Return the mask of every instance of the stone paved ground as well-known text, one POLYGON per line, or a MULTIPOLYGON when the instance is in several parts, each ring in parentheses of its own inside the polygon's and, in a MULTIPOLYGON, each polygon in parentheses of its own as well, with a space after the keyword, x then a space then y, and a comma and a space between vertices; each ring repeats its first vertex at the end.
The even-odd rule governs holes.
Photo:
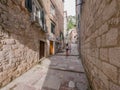
POLYGON ((84 72, 84 70, 80 60, 78 58, 77 53, 78 55, 76 45, 72 45, 72 49, 74 50, 71 50, 72 52, 70 56, 66 57, 64 52, 62 53, 60 53, 47 59, 46 59, 39 64, 34 67, 23 75, 15 80, 5 87, 0 90, 88 90, 88 82, 84 72))
MULTIPOLYGON (((74 56, 78 55, 77 44, 69 44, 71 45, 71 49, 69 55, 74 56)), ((56 55, 65 55, 65 49, 64 52, 59 53, 56 55)))

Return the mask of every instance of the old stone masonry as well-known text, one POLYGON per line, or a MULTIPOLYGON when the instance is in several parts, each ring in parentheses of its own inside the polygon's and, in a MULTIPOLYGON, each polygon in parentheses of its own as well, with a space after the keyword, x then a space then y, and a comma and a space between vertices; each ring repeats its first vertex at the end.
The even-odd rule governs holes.
POLYGON ((120 90, 120 0, 74 0, 76 9, 76 15, 74 16, 69 15, 70 12, 64 11, 65 2, 69 4, 70 0, 69 1, 65 0, 0 0, 0 86, 1 90, 90 90, 120 90), (65 48, 68 46, 68 49, 65 48))
POLYGON ((5 87, 0 90, 89 90, 89 87, 87 79, 81 61, 79 60, 77 55, 78 55, 76 48, 76 45, 73 45, 74 49, 73 47, 74 54, 71 53, 71 55, 66 57, 64 53, 59 53, 56 55, 49 58, 44 59, 41 63, 37 65, 27 72, 20 77, 16 79, 5 87))
POLYGON ((12 81, 26 72, 45 58, 56 53, 57 53, 60 48, 59 47, 63 48, 63 37, 62 39, 63 33, 63 20, 64 22, 63 15, 63 1, 61 0, 58 1, 54 0, 0 0, 0 87, 2 87, 6 85, 12 81), (52 5, 56 8, 53 8, 53 9, 58 15, 53 16, 51 11, 52 5), (61 39, 57 39, 57 38, 62 38, 61 39))

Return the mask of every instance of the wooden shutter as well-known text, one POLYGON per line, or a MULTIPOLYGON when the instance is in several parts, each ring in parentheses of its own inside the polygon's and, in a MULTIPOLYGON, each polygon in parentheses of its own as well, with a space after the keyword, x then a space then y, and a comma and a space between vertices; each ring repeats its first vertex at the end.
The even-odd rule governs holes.
POLYGON ((27 11, 32 12, 32 0, 25 0, 25 7, 29 10, 27 11))

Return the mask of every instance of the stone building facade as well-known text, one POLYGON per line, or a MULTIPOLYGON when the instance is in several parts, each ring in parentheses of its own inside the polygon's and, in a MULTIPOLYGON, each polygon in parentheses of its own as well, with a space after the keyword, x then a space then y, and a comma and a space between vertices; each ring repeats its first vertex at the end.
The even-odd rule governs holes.
POLYGON ((49 3, 50 0, 0 0, 0 87, 4 86, 28 70, 43 59, 43 58, 48 56, 50 54, 49 51, 49 39, 48 35, 51 28, 49 12, 50 12, 49 3), (25 2, 27 1, 32 1, 32 7, 30 7, 31 3, 25 2), (43 18, 44 16, 44 20, 43 18))
POLYGON ((54 4, 55 8, 55 16, 52 16, 57 19, 54 21, 56 25, 55 30, 55 34, 54 34, 56 38, 55 45, 55 53, 59 52, 63 47, 64 43, 64 0, 52 0, 50 1, 54 4))
MULTIPOLYGON (((77 29, 80 30, 79 36, 80 34, 81 48, 81 55, 84 66, 89 80, 91 87, 92 85, 92 90, 120 90, 120 29, 120 1, 118 0, 81 0, 84 2, 76 3, 76 4, 80 5, 81 9, 77 9, 82 12, 80 12, 80 27, 77 29)), ((79 0, 75 0, 77 1, 79 0)))
POLYGON ((46 43, 46 33, 43 29, 32 22, 31 17, 32 17, 30 12, 26 9, 24 0, 18 0, 20 1, 14 0, 1 0, 0 3, 0 86, 4 86, 5 85, 28 70, 33 66, 39 62, 41 58, 40 55, 44 53, 44 58, 46 55, 47 46, 46 43), (45 44, 43 48, 46 49, 43 53, 42 51, 41 53, 40 42, 42 42, 45 44))
POLYGON ((48 15, 48 20, 47 18, 48 24, 48 31, 47 35, 48 43, 49 47, 48 52, 50 55, 53 55, 59 51, 60 47, 62 47, 62 46, 64 42, 63 34, 64 30, 64 23, 63 25, 64 21, 64 9, 63 11, 64 7, 64 1, 62 0, 46 0, 47 2, 47 4, 44 0, 45 3, 44 4, 48 7, 45 7, 48 15))

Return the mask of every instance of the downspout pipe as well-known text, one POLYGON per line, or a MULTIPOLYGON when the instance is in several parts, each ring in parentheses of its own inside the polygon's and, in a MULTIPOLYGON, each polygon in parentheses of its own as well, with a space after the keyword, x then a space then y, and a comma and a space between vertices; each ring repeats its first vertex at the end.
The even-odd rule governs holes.
MULTIPOLYGON (((80 6, 80 20, 79 24, 80 24, 79 26, 81 27, 81 18, 82 11, 82 7, 84 3, 83 0, 79 0, 81 1, 80 6)), ((79 44, 80 52, 80 56, 82 59, 81 48, 81 38, 80 34, 81 36, 81 31, 79 27, 79 42, 80 46, 79 44)))
MULTIPOLYGON (((80 59, 81 59, 83 66, 85 68, 85 65, 84 65, 84 57, 83 58, 81 53, 81 36, 80 35, 81 33, 80 27, 78 31, 79 31, 79 35, 78 36, 79 36, 79 48, 80 50, 79 51, 80 51, 80 59)), ((80 5, 80 13, 79 13, 81 15, 82 14, 82 7, 85 2, 84 2, 84 0, 80 0, 81 2, 79 4, 76 5, 77 8, 78 5, 80 5)), ((85 73, 86 73, 87 77, 89 83, 88 83, 88 88, 89 90, 92 90, 92 87, 91 87, 92 86, 91 83, 86 72, 87 72, 86 69, 85 69, 85 73)), ((81 18, 80 18, 80 24, 81 24, 81 18)), ((81 17, 81 16, 80 16, 81 17)))
MULTIPOLYGON (((79 58, 81 58, 81 38, 80 33, 81 35, 80 30, 80 20, 76 19, 78 20, 79 28, 77 26, 78 30, 78 41, 79 39, 78 43, 79 47, 78 45, 79 54, 79 58)), ((80 7, 79 14, 80 16, 82 12, 82 6, 84 3, 84 1, 82 0, 79 1, 81 2, 77 3, 76 3, 76 7, 80 7)), ((77 0, 75 1, 77 2, 77 0)), ((77 13, 77 10, 76 11, 77 13)), ((80 19, 80 18, 79 17, 79 19, 80 19)))

